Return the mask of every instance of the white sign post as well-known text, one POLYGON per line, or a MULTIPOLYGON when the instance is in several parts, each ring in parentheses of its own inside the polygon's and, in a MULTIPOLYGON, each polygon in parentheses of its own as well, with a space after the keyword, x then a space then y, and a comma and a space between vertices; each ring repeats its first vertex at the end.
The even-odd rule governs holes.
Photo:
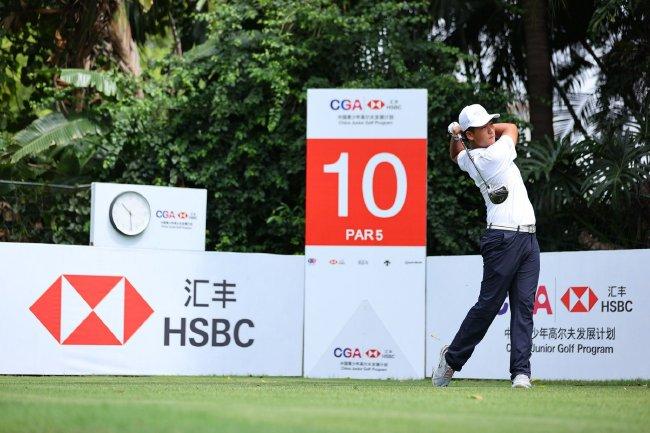
MULTIPOLYGON (((621 251, 541 253, 541 270, 534 308, 533 352, 531 357, 532 377, 539 379, 596 380, 650 378, 650 319, 650 281, 647 276, 646 266, 650 261, 650 250, 625 250, 621 251)), ((477 301, 482 275, 482 260, 480 256, 427 257, 427 376, 437 363, 442 345, 449 344, 468 310, 477 301)), ((464 368, 454 377, 501 379, 508 378, 510 309, 507 300, 487 333, 464 368)))
POLYGON ((90 244, 94 246, 107 247, 121 247, 205 251, 205 243, 207 190, 199 189, 104 183, 93 183, 91 187, 91 211, 90 244))
POLYGON ((322 89, 308 91, 307 123, 307 203, 306 208, 305 376, 313 377, 389 378, 421 378, 424 374, 424 303, 426 226, 427 90, 367 89, 322 89))

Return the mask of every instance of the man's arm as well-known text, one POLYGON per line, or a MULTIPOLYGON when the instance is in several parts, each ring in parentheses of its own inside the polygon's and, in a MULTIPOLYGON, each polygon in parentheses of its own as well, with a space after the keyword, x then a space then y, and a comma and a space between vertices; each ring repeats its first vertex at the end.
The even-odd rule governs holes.
POLYGON ((450 141, 449 147, 449 151, 450 157, 454 162, 457 162, 457 157, 462 150, 464 150, 464 148, 461 141, 460 140, 456 140, 452 137, 450 141))
POLYGON ((495 136, 497 140, 504 134, 510 137, 516 146, 518 139, 518 129, 516 125, 511 123, 497 123, 493 125, 495 132, 495 136))

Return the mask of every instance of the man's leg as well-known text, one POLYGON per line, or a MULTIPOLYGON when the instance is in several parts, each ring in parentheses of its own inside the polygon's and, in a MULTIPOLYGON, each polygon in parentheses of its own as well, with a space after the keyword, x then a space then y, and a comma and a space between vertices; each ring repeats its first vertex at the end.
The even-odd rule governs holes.
POLYGON ((514 278, 510 292, 511 319, 510 324, 511 352, 510 350, 510 371, 512 380, 518 374, 524 374, 530 378, 531 372, 530 361, 532 345, 533 321, 533 311, 535 295, 537 290, 540 267, 540 253, 538 244, 534 234, 524 234, 527 238, 525 244, 527 254, 525 256, 514 278))
POLYGON ((476 304, 470 309, 462 323, 445 356, 448 365, 455 371, 460 371, 474 351, 475 347, 483 338, 493 320, 502 306, 514 278, 519 263, 516 236, 517 232, 506 232, 499 230, 488 230, 481 245, 481 252, 483 257, 484 269, 479 298, 476 304))

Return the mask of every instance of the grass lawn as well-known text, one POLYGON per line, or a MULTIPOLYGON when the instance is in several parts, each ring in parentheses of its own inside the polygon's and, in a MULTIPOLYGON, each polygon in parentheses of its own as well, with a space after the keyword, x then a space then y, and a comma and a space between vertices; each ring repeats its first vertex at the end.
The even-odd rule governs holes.
POLYGON ((511 389, 509 382, 456 380, 448 389, 433 389, 428 381, 383 381, 315 380, 298 378, 220 377, 30 377, 0 376, 0 432, 20 433, 25 432, 143 433, 186 432, 283 432, 464 432, 591 432, 650 432, 650 394, 647 381, 629 382, 536 382, 533 390, 511 389))

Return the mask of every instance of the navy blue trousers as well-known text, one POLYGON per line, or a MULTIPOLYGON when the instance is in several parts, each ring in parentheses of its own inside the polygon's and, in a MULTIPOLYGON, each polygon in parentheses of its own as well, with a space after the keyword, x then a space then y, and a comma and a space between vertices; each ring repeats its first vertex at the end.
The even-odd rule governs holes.
POLYGON ((539 247, 535 234, 493 229, 488 229, 481 238, 481 252, 484 266, 480 294, 477 302, 468 312, 446 354, 447 363, 454 371, 460 371, 472 354, 476 346, 482 340, 508 295, 511 310, 510 331, 511 344, 510 359, 510 373, 512 378, 521 373, 531 376, 530 360, 532 343, 534 300, 538 282, 540 265, 540 254, 539 247))

